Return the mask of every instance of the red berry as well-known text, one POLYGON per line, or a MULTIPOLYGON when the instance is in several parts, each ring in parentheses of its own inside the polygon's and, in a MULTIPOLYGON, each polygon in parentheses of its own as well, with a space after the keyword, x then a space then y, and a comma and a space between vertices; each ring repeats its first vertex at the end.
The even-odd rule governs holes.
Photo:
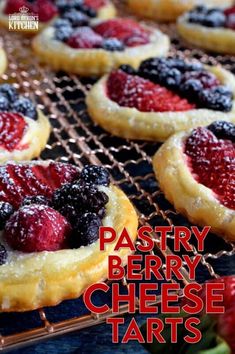
POLYGON ((125 45, 130 46, 135 46, 149 43, 149 36, 150 32, 133 20, 127 19, 113 19, 107 20, 102 22, 94 27, 94 30, 105 38, 116 38, 122 41, 125 45))
POLYGON ((9 151, 12 151, 16 149, 23 149, 24 147, 19 145, 20 142, 24 134, 27 124, 24 118, 20 114, 4 112, 0 112, 0 147, 1 147, 9 151))
POLYGON ((235 13, 232 14, 227 16, 226 27, 231 28, 229 29, 235 30, 235 13))
POLYGON ((106 5, 107 4, 107 0, 85 0, 84 3, 87 6, 95 10, 99 10, 101 7, 106 5))
POLYGON ((56 251, 64 248, 71 232, 71 227, 67 220, 57 211, 47 206, 41 205, 33 204, 21 208, 11 216, 6 225, 4 233, 4 237, 7 242, 13 249, 24 252, 56 251))
POLYGON ((55 6, 51 0, 37 0, 34 5, 33 3, 32 9, 32 12, 37 13, 39 17, 39 21, 43 22, 47 22, 49 21, 58 14, 58 11, 56 6, 55 6))
POLYGON ((205 128, 196 128, 185 142, 185 152, 189 158, 188 162, 192 172, 197 181, 207 187, 214 191, 215 194, 222 204, 231 209, 235 209, 235 149, 234 145, 231 141, 227 140, 218 139, 212 132, 205 128))
POLYGON ((81 48, 79 49, 86 48, 97 48, 101 47, 103 40, 101 36, 96 33, 89 27, 80 27, 75 30, 70 38, 66 42, 70 47, 75 48, 81 48))
POLYGON ((121 70, 111 72, 107 84, 107 91, 110 98, 121 106, 135 108, 143 112, 153 112, 176 111, 186 111, 195 107, 186 100, 181 98, 177 95, 165 88, 155 84, 148 80, 132 75, 127 74, 121 70))
POLYGON ((233 14, 235 14, 235 6, 232 7, 228 8, 224 11, 224 12, 226 16, 233 14))
POLYGON ((26 5, 25 2, 25 0, 7 0, 6 5, 4 11, 5 14, 11 14, 19 12, 19 10, 21 7, 26 5))

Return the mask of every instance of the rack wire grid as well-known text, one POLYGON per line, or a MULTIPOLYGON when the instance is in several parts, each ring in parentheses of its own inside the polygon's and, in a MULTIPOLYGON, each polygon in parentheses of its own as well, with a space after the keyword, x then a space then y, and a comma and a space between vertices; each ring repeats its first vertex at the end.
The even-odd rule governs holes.
MULTIPOLYGON (((8 56, 9 64, 8 70, 2 77, 2 82, 11 82, 23 93, 35 101, 50 119, 53 128, 50 139, 40 158, 72 163, 81 167, 90 163, 103 165, 109 170, 116 184, 125 191, 135 206, 139 214, 140 225, 181 225, 190 226, 188 220, 176 212, 160 190, 152 169, 152 155, 159 149, 160 144, 141 141, 126 140, 112 136, 93 123, 87 114, 85 102, 85 97, 95 80, 81 78, 61 72, 56 73, 51 71, 49 67, 40 65, 30 49, 30 38, 26 38, 18 34, 1 29, 1 35, 8 56)), ((40 309, 29 313, 17 314, 0 314, 0 350, 5 351, 27 345, 59 335, 102 323, 109 317, 113 316, 111 309, 106 315, 97 316, 87 311, 81 299, 66 301, 53 308, 40 309), (63 314, 72 307, 72 313, 68 318, 64 318, 63 314)), ((234 270, 235 260, 235 246, 212 234, 206 239, 206 248, 202 254, 202 259, 197 271, 197 281, 201 282, 212 277, 231 274, 234 270)), ((209 64, 220 64, 235 73, 235 58, 221 55, 208 55, 198 49, 192 48, 178 38, 174 25, 158 25, 160 29, 171 37, 172 43, 171 54, 196 59, 209 64)), ((164 261, 165 255, 158 248, 157 238, 154 253, 160 255, 164 261)), ((125 304, 120 307, 119 315, 124 315, 129 310, 125 304)), ((172 253, 173 237, 169 235, 169 247, 166 253, 172 253)), ((124 291, 129 287, 125 276, 121 283, 124 291)), ((189 282, 187 270, 183 268, 184 283, 189 282)), ((193 240, 191 257, 198 253, 193 240)), ((107 294, 107 302, 110 302, 110 294, 107 294)), ((148 21, 151 25, 156 26, 155 22, 148 21)), ((97 294, 97 302, 101 300, 97 294)), ((136 301, 138 309, 138 295, 136 301)), ((160 301, 159 295, 156 302, 160 301)), ((164 265, 162 270, 164 275, 164 265)))

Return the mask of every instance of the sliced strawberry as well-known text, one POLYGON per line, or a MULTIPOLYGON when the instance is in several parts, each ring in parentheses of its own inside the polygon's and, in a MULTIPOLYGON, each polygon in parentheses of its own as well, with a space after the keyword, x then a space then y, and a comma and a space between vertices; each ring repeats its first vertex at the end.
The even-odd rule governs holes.
POLYGON ((145 44, 149 43, 150 32, 144 28, 135 21, 130 19, 112 19, 110 20, 106 20, 95 26, 93 28, 96 32, 105 38, 116 38, 122 41, 125 45, 130 46, 136 46, 145 44))
POLYGON ((13 214, 7 222, 5 227, 4 236, 7 242, 13 249, 24 252, 56 251, 66 247, 67 241, 71 231, 71 227, 67 220, 57 211, 49 207, 44 205, 32 204, 21 208, 13 214))
POLYGON ((97 48, 101 47, 103 40, 101 36, 93 31, 90 27, 80 27, 75 30, 72 35, 67 41, 66 43, 71 47, 80 49, 85 48, 97 48))
POLYGON ((84 3, 87 6, 95 10, 99 10, 99 9, 107 4, 107 0, 85 0, 84 3))
POLYGON ((21 148, 19 145, 20 141, 21 141, 24 134, 26 127, 27 129, 27 124, 24 118, 20 115, 15 113, 1 112, 0 113, 0 147, 9 151, 12 151, 16 149, 21 148))
POLYGON ((194 108, 195 106, 189 103, 186 99, 182 99, 177 95, 165 88, 155 84, 148 80, 136 76, 130 75, 120 70, 111 73, 108 79, 107 86, 107 93, 110 98, 121 106, 126 107, 135 108, 143 112, 154 112, 177 111, 185 111, 194 108))
POLYGON ((42 195, 50 198, 54 190, 65 184, 73 181, 78 178, 78 170, 74 165, 51 162, 48 166, 40 164, 18 164, 10 163, 6 165, 0 166, 0 201, 8 201, 16 208, 18 208, 26 196, 42 195))
POLYGON ((198 182, 213 190, 216 196, 222 204, 231 209, 235 209, 235 145, 229 140, 218 139, 212 132, 205 128, 196 128, 185 142, 185 152, 188 157, 188 163, 192 173, 198 182))

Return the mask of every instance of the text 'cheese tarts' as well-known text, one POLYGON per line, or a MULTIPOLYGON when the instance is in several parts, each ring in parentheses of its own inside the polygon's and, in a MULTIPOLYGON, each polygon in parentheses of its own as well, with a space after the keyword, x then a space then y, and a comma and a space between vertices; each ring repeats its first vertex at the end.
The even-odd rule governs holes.
POLYGON ((30 99, 19 94, 13 86, 9 84, 0 84, 0 163, 12 160, 16 161, 25 160, 29 160, 33 158, 38 157, 45 146, 49 137, 51 128, 49 121, 42 111, 36 107, 34 103, 30 99))
POLYGON ((157 152, 153 159, 153 164, 155 173, 160 185, 166 197, 174 206, 177 211, 188 217, 190 221, 201 226, 211 225, 212 231, 233 241, 235 240, 235 185, 234 181, 235 173, 235 126, 233 123, 224 121, 217 121, 206 127, 200 127, 188 132, 182 132, 174 135, 167 140, 157 152))
POLYGON ((199 6, 185 14, 178 19, 178 30, 182 37, 190 43, 192 44, 211 51, 220 53, 235 54, 235 6, 224 10, 216 8, 209 9, 204 6, 199 6))
POLYGON ((38 56, 43 62, 48 63, 54 70, 62 70, 86 76, 93 75, 101 75, 108 72, 124 63, 137 67, 141 61, 152 56, 157 56, 166 55, 169 49, 169 38, 159 31, 148 26, 139 24, 135 20, 120 18, 102 21, 98 20, 92 21, 85 21, 82 23, 78 23, 68 16, 67 18, 58 19, 53 25, 44 30, 37 36, 33 39, 33 48, 38 56))
POLYGON ((218 66, 205 66, 197 62, 190 62, 175 58, 151 58, 142 62, 138 71, 125 64, 110 74, 105 76, 92 87, 87 97, 88 110, 92 119, 106 130, 115 135, 126 138, 160 141, 164 141, 173 133, 203 125, 205 126, 216 120, 221 120, 235 121, 235 105, 234 101, 235 87, 235 79, 234 75, 218 66))
POLYGON ((91 18, 98 18, 105 19, 114 17, 116 13, 115 7, 110 0, 33 0, 35 1, 27 0, 2 0, 0 4, 0 25, 9 28, 9 16, 13 15, 18 16, 36 16, 35 18, 38 23, 37 29, 34 25, 30 26, 30 21, 28 22, 28 26, 21 25, 19 21, 12 30, 29 34, 34 34, 41 30, 53 22, 57 18, 64 15, 73 13, 73 16, 91 18))
MULTIPOLYGON (((75 298, 81 295, 84 290, 93 283, 106 279, 108 274, 108 256, 112 254, 117 241, 122 231, 126 228, 132 240, 136 240, 138 223, 136 211, 125 194, 111 183, 109 174, 107 170, 98 166, 87 166, 80 172, 76 166, 49 161, 16 164, 10 163, 0 166, 0 183, 1 187, 0 202, 0 311, 23 311, 36 309, 43 306, 55 305, 63 300, 75 298), (100 251, 99 240, 99 229, 101 225, 113 228, 117 235, 115 241, 107 246, 104 251, 100 251)), ((125 263, 129 251, 124 248, 117 253, 125 263)))
MULTIPOLYGON (((160 0, 126 0, 129 7, 133 12, 141 17, 145 17, 156 20, 161 21, 175 21, 178 16, 191 9, 197 5, 203 5, 205 2, 204 0, 160 0)), ((223 0, 225 1, 217 0, 207 0, 206 5, 209 7, 221 7, 230 6, 233 4, 233 0, 223 0)))

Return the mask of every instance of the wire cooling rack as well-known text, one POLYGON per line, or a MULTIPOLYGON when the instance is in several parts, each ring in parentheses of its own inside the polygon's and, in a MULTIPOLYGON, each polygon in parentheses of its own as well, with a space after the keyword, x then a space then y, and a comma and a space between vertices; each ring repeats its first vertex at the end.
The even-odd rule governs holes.
MULTIPOLYGON (((159 144, 133 141, 126 140, 111 136, 91 121, 87 113, 85 103, 85 97, 95 79, 82 79, 77 76, 65 74, 64 72, 54 73, 46 66, 40 66, 30 48, 30 38, 25 38, 16 33, 10 33, 1 29, 1 34, 8 57, 9 65, 7 72, 2 77, 2 82, 12 82, 26 95, 36 102, 50 119, 53 129, 49 142, 39 159, 51 159, 75 164, 81 167, 88 163, 101 164, 108 168, 116 184, 125 191, 135 206, 139 214, 140 224, 159 225, 181 225, 190 226, 189 222, 184 217, 177 213, 166 200, 158 185, 153 172, 151 163, 152 155, 159 149, 159 144)), ((0 314, 0 350, 5 351, 80 329, 99 324, 113 315, 111 311, 104 315, 98 316, 88 312, 81 299, 66 301, 56 307, 20 314, 0 314)), ((197 281, 204 281, 208 278, 231 274, 235 272, 235 246, 212 234, 206 240, 206 248, 202 255, 202 259, 197 272, 197 281)), ((174 25, 159 25, 160 29, 169 34, 172 40, 171 54, 198 59, 204 63, 215 64, 220 63, 235 73, 235 58, 224 56, 210 56, 197 49, 191 48, 181 41, 177 36, 174 25)), ((110 302, 110 292, 105 299, 97 294, 95 302, 110 302)), ((124 278, 121 282, 124 293, 128 287, 128 281, 124 278)), ((184 283, 189 282, 187 270, 183 268, 184 283)), ((163 263, 165 255, 160 252, 156 243, 155 253, 162 257, 163 263)), ((120 306, 120 315, 127 313, 127 306, 120 306)), ((197 251, 193 241, 191 256, 197 255, 197 251)), ((169 248, 167 252, 171 253, 172 239, 169 235, 169 248)), ((138 293, 135 301, 138 308, 138 293)), ((142 271, 144 273, 144 265, 142 271)), ((164 265, 162 271, 164 273, 164 265)))

